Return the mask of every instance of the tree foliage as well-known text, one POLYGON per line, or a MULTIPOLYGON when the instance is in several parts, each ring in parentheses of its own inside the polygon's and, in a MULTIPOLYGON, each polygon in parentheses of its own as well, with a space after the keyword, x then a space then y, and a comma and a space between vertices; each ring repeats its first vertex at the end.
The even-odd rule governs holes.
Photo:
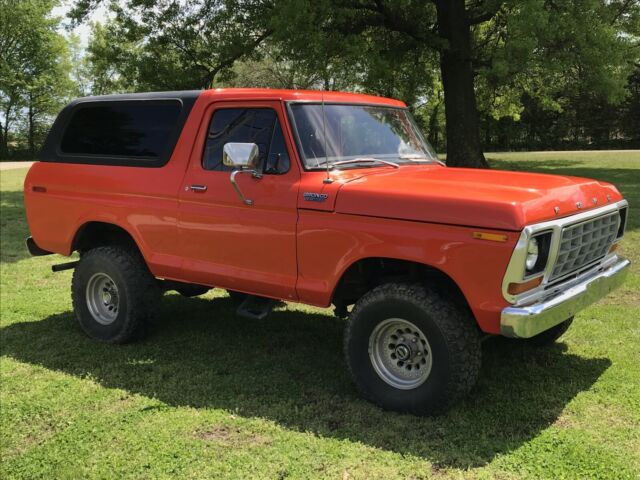
POLYGON ((57 3, 52 0, 0 0, 0 158, 7 158, 11 134, 16 130, 24 133, 28 154, 34 155, 38 145, 47 130, 52 117, 75 89, 69 75, 71 67, 69 52, 65 38, 55 30, 59 21, 51 16, 51 10, 57 3))
MULTIPOLYGON (((432 128, 441 128, 436 119, 446 114, 446 131, 435 136, 447 139, 448 161, 453 165, 484 166, 480 143, 479 107, 484 124, 508 117, 517 122, 530 98, 545 112, 562 112, 566 99, 592 95, 613 106, 623 101, 629 93, 624 87, 639 58, 640 4, 633 0, 316 0, 312 2, 304 0, 129 0, 110 4, 116 16, 103 32, 97 30, 91 49, 91 60, 105 72, 111 71, 109 88, 120 90, 135 89, 199 88, 222 84, 335 88, 370 92, 403 99, 414 108, 427 105, 428 114, 423 112, 432 128)), ((78 0, 73 15, 78 21, 102 0, 78 0)))
POLYGON ((486 166, 481 149, 561 146, 583 142, 603 143, 633 137, 638 113, 637 77, 640 63, 640 2, 633 0, 301 0, 75 0, 71 14, 75 22, 84 22, 93 9, 106 6, 112 14, 106 24, 94 24, 87 51, 82 53, 78 38, 65 39, 56 29, 59 22, 49 14, 56 0, 0 0, 0 147, 6 156, 9 132, 22 131, 32 151, 47 122, 72 90, 75 94, 203 88, 223 86, 254 86, 362 91, 404 99, 423 124, 431 141, 447 149, 449 165, 486 166))

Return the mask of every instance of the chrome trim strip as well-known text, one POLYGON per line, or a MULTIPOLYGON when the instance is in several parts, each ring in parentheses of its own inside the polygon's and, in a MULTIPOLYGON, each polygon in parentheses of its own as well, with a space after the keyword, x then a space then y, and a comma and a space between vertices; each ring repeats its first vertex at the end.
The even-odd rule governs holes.
MULTIPOLYGON (((369 103, 365 102, 361 103, 349 101, 342 102, 332 101, 327 102, 316 100, 287 100, 283 102, 285 106, 287 119, 290 125, 292 132, 296 149, 296 153, 300 161, 303 171, 322 171, 325 169, 316 167, 312 168, 307 167, 305 161, 302 144, 298 134, 298 128, 291 107, 296 104, 339 105, 347 105, 377 107, 410 111, 407 106, 401 107, 383 103, 369 103)), ((435 156, 430 162, 439 164, 446 167, 446 163, 441 161, 435 156)), ((411 115, 412 121, 415 125, 415 120, 411 115)), ((379 97, 383 99, 386 97, 379 97)))
POLYGON ((517 242, 506 270, 502 285, 502 290, 504 298, 511 303, 517 305, 531 302, 545 295, 544 288, 548 282, 557 259, 561 238, 562 228, 600 216, 612 213, 628 206, 627 200, 622 200, 613 204, 561 218, 526 226, 523 230, 517 242), (525 277, 525 262, 527 245, 530 238, 534 235, 550 230, 552 233, 547 264, 544 271, 540 274, 525 277), (519 295, 512 295, 508 293, 508 287, 510 283, 514 283, 535 278, 540 275, 544 275, 541 286, 519 295))
POLYGON ((618 257, 617 262, 608 268, 592 275, 578 284, 564 290, 559 294, 546 300, 523 307, 506 307, 501 314, 501 334, 506 337, 519 338, 530 338, 568 319, 585 308, 603 297, 623 283, 629 270, 630 260, 618 257))

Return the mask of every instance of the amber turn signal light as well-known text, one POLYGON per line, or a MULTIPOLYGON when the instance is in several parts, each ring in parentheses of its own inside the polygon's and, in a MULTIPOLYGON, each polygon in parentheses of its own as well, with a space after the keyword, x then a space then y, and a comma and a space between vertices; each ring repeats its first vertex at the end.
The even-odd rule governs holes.
POLYGON ((512 295, 517 295, 524 292, 528 291, 540 285, 544 276, 540 276, 531 280, 521 283, 510 283, 508 287, 508 293, 512 295))
POLYGON ((618 243, 615 243, 610 247, 609 252, 610 253, 611 253, 615 252, 618 248, 618 243))
POLYGON ((505 234, 499 234, 487 232, 473 232, 472 236, 476 239, 488 240, 490 241, 505 242, 508 240, 508 236, 505 234))

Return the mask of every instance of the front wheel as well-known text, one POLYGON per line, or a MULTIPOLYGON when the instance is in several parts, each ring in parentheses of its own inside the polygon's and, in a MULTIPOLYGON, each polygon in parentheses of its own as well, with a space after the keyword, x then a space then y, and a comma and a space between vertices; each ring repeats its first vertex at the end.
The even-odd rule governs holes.
POLYGON ((75 313, 82 330, 94 339, 110 343, 125 343, 141 337, 144 333, 157 308, 160 298, 160 290, 142 258, 136 251, 116 246, 106 246, 93 249, 83 254, 79 263, 74 272, 72 283, 72 300, 75 313))
POLYGON ((481 357, 479 335, 472 316, 454 303, 419 285, 385 284, 372 290, 356 303, 346 329, 344 345, 347 362, 355 383, 364 396, 385 409, 416 414, 436 414, 444 412, 451 404, 469 391, 475 384, 480 369, 481 357))

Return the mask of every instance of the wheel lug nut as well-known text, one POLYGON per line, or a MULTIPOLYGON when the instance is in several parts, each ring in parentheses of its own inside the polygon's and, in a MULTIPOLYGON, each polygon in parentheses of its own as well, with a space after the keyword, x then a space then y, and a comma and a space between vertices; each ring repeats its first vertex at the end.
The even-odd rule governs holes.
POLYGON ((412 342, 415 343, 416 343, 417 339, 416 341, 416 338, 412 338, 412 342))

